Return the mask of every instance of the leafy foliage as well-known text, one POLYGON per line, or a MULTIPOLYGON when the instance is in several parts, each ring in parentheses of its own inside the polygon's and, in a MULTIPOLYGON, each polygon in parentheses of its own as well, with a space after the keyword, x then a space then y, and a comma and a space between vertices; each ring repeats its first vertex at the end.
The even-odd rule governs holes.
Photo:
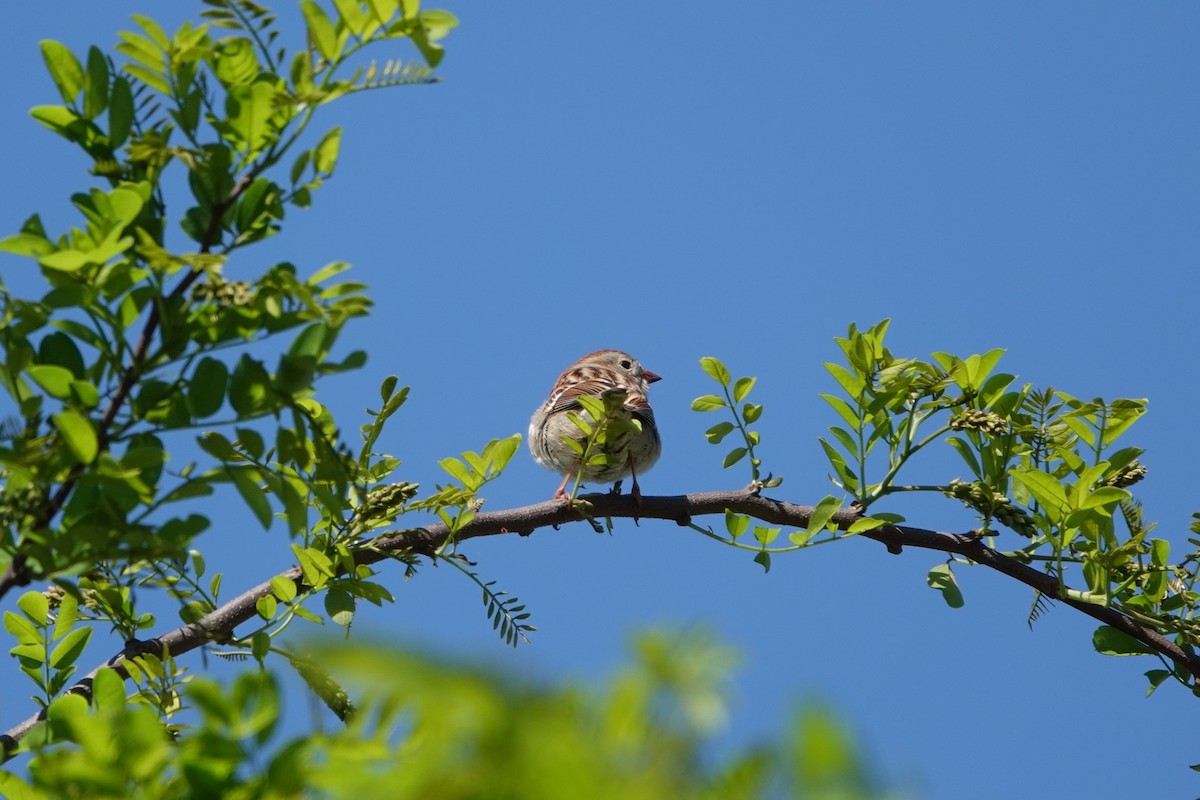
POLYGON ((51 705, 49 736, 78 743, 76 748, 40 748, 31 759, 28 781, 0 772, 0 792, 13 798, 164 796, 246 797, 293 796, 306 790, 324 797, 587 797, 882 797, 845 730, 820 708, 803 711, 779 739, 715 762, 706 755, 725 718, 725 690, 732 655, 695 632, 682 634, 645 633, 636 642, 636 660, 601 688, 537 688, 520 681, 408 653, 341 644, 312 652, 305 661, 322 664, 366 698, 365 711, 349 711, 346 728, 289 741, 280 738, 280 690, 270 673, 246 673, 228 686, 197 678, 183 696, 199 717, 194 733, 172 744, 149 707, 125 704, 120 679, 109 669, 96 675, 93 709, 80 696, 64 696, 51 705))
MULTIPOLYGON (((342 131, 313 127, 319 110, 350 93, 432 81, 455 17, 410 0, 300 0, 307 42, 289 50, 273 11, 251 0, 204 0, 203 21, 169 33, 142 15, 108 55, 94 46, 81 58, 59 42, 43 42, 42 56, 62 103, 34 107, 32 117, 89 157, 91 181, 70 197, 79 221, 67 231, 49 232, 35 213, 0 248, 35 261, 47 287, 39 298, 16 298, 0 283, 0 386, 15 410, 0 426, 0 596, 39 581, 3 615, 15 657, 46 719, 17 745, 30 756, 28 780, 0 771, 0 793, 14 797, 361 795, 386 785, 388 796, 627 796, 631 797, 874 796, 846 735, 825 714, 807 713, 787 738, 707 769, 705 737, 721 727, 729 654, 700 637, 644 636, 636 664, 598 695, 576 689, 542 690, 418 656, 344 645, 305 655, 284 650, 279 636, 298 620, 351 629, 360 604, 394 600, 369 566, 386 555, 403 563, 408 578, 425 562, 451 564, 481 591, 487 618, 503 641, 514 646, 535 629, 523 603, 480 576, 456 548, 479 525, 482 487, 499 478, 520 445, 515 435, 438 462, 450 479, 430 492, 395 476, 401 461, 374 448, 410 391, 390 376, 352 448, 317 393, 322 381, 365 363, 365 352, 338 352, 341 331, 372 306, 362 284, 340 279, 348 264, 312 268, 281 261, 257 271, 239 253, 280 231, 290 209, 307 208, 339 162, 342 131), (238 498, 257 527, 284 538, 296 566, 251 593, 244 616, 217 629, 204 624, 229 606, 202 550, 210 523, 202 504, 218 493, 238 498), (185 631, 209 640, 209 653, 253 666, 227 686, 188 673, 162 641, 137 638, 159 622, 147 609, 152 596, 173 600, 185 631), (276 667, 285 662, 347 727, 281 742, 276 667), (105 627, 125 643, 120 657, 82 682, 76 665, 105 627), (413 513, 440 520, 446 535, 386 550, 380 545, 413 513), (407 39, 421 61, 361 56, 407 39), (179 217, 168 215, 167 196, 188 198, 179 217), (197 461, 175 466, 179 452, 195 452, 197 461)), ((922 491, 955 500, 979 517, 971 540, 995 544, 1010 531, 1021 537, 1006 557, 1041 567, 1058 582, 1057 600, 1111 609, 1195 654, 1199 547, 1175 563, 1130 490, 1147 474, 1138 448, 1117 443, 1146 411, 1145 400, 1085 401, 1060 391, 1013 387, 1015 377, 994 371, 1003 353, 896 359, 884 345, 887 321, 836 340, 846 362, 826 365, 840 392, 823 395, 838 419, 821 441, 839 494, 819 500, 780 546, 782 530, 726 507, 723 530, 685 522, 703 535, 750 554, 768 572, 776 555, 879 531, 904 520, 878 508, 893 494, 922 491), (943 441, 964 462, 967 477, 907 481, 918 453, 943 441)), ((728 416, 705 432, 715 446, 737 432, 722 468, 747 464, 752 494, 783 483, 763 466, 756 377, 736 377, 718 358, 704 357, 700 366, 721 388, 691 407, 728 416)), ((580 471, 604 456, 606 437, 626 434, 613 397, 580 399, 580 471)), ((1093 636, 1096 651, 1115 656, 1158 654, 1148 638, 1105 624, 1093 636)), ((930 569, 926 580, 953 608, 964 604, 954 568, 970 560, 956 555, 930 569)), ((1167 661, 1146 673, 1151 692, 1172 677, 1194 689, 1196 674, 1167 661)), ((1039 617, 1051 598, 1038 593, 1029 620, 1039 617)))
MULTIPOLYGON (((1146 412, 1147 400, 1083 400, 1056 389, 1014 388, 1015 376, 994 371, 1003 354, 1000 349, 964 358, 937 352, 928 361, 894 356, 883 343, 889 324, 886 320, 864 331, 852 325, 847 336, 836 340, 846 363, 825 364, 841 393, 821 394, 840 420, 819 440, 831 467, 830 481, 860 510, 873 512, 845 526, 844 534, 828 523, 842 502, 830 496, 814 509, 808 531, 792 535, 795 547, 767 549, 779 529, 753 528, 761 549, 755 560, 769 568, 770 555, 901 522, 903 517, 876 510, 885 498, 902 493, 927 492, 955 499, 979 515, 980 526, 971 535, 991 541, 1008 529, 1026 540, 1006 555, 1023 562, 1039 564, 1059 582, 1058 598, 1111 608, 1169 638, 1189 655, 1200 642, 1200 594, 1196 590, 1200 538, 1188 540, 1196 548, 1177 563, 1170 563, 1170 542, 1148 536, 1154 526, 1144 521, 1141 507, 1129 490, 1146 476, 1141 449, 1118 442, 1146 412), (940 442, 952 448, 968 470, 967 478, 949 477, 901 482, 901 476, 919 470, 912 461, 919 452, 940 442), (1080 577, 1086 589, 1071 589, 1072 577, 1080 577), (811 534, 829 526, 827 537, 814 540, 811 534)), ((726 457, 726 467, 748 453, 757 478, 759 463, 752 453, 760 438, 743 424, 757 418, 762 406, 746 405, 740 417, 736 404, 755 382, 749 377, 731 383, 729 370, 715 357, 701 360, 702 369, 724 387, 726 396, 703 396, 692 403, 696 411, 731 409, 735 420, 711 427, 705 436, 715 443, 737 428, 747 443, 726 457)), ((1105 625, 1093 641, 1098 652, 1111 655, 1156 654, 1145 643, 1105 625)), ((933 567, 927 581, 954 608, 965 603, 951 565, 970 561, 960 558, 933 567)), ((748 519, 727 511, 726 536, 692 525, 698 531, 736 547, 749 547, 736 540, 747 529, 748 519)), ((1187 669, 1163 661, 1167 669, 1148 672, 1152 691, 1169 675, 1192 687, 1187 669)), ((1030 624, 1044 612, 1048 598, 1037 592, 1029 618, 1030 624)))
MULTIPOLYGON (((297 619, 351 626, 359 602, 389 603, 393 596, 355 555, 371 547, 368 537, 409 511, 435 512, 459 527, 469 522, 480 486, 498 476, 518 446, 519 436, 492 442, 482 452, 442 462, 459 484, 419 499, 419 486, 389 479, 401 462, 373 450, 385 423, 403 405, 409 391, 388 377, 356 453, 341 440, 331 412, 316 399, 320 381, 365 363, 362 351, 335 356, 341 330, 371 307, 362 284, 337 280, 349 265, 334 262, 305 275, 291 262, 269 265, 256 277, 228 278, 239 252, 278 232, 290 208, 306 208, 337 166, 342 131, 312 129, 321 108, 349 93, 430 80, 455 17, 408 0, 300 4, 309 42, 289 52, 272 11, 250 0, 206 0, 205 22, 169 33, 148 17, 136 16, 110 56, 93 46, 82 60, 57 41, 43 42, 42 55, 63 103, 33 108, 33 117, 90 157, 95 184, 71 197, 82 222, 63 234, 50 234, 35 214, 0 249, 36 260, 48 290, 38 299, 16 298, 0 284, 0 383, 17 411, 1 428, 0 594, 35 581, 54 580, 52 591, 26 593, 4 620, 41 706, 48 707, 74 679, 75 664, 101 621, 129 640, 158 622, 144 607, 149 593, 175 599, 182 622, 196 623, 221 605, 221 573, 210 575, 199 544, 210 523, 195 503, 230 487, 264 531, 284 531, 299 569, 295 580, 277 576, 255 606, 258 622, 221 654, 265 660, 276 649, 272 642, 297 619), (401 41, 415 45, 423 66, 391 58, 357 67, 360 52, 401 41), (207 462, 170 466, 170 456, 192 439, 207 462), (181 194, 191 201, 177 220, 168 218, 165 196, 181 194), (270 362, 260 356, 262 342, 282 338, 281 353, 270 362), (173 220, 187 239, 177 243, 173 220)), ((128 651, 122 665, 144 701, 166 721, 178 710, 185 674, 166 651, 128 651)), ((534 630, 510 599, 493 592, 506 639, 534 630)), ((398 552, 411 576, 419 557, 398 552)))

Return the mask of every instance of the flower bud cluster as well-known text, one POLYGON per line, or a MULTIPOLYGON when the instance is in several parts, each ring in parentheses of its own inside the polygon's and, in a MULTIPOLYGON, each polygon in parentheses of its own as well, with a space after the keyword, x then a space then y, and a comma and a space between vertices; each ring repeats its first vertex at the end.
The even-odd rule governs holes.
POLYGON ((1103 485, 1119 488, 1126 488, 1135 484, 1144 479, 1148 471, 1140 461, 1135 459, 1104 480, 1103 485))
POLYGON ((415 495, 418 489, 416 484, 405 482, 401 482, 378 487, 369 491, 359 510, 359 516, 364 519, 387 517, 389 512, 400 507, 415 495))
POLYGON ((246 306, 253 302, 254 292, 249 284, 244 281, 228 281, 218 277, 211 277, 206 281, 193 286, 192 293, 193 300, 202 302, 210 301, 222 306, 233 307, 241 307, 246 306))
POLYGON ((1009 429, 1008 422, 999 415, 993 412, 976 409, 965 409, 950 419, 949 426, 954 431, 972 430, 992 435, 1001 435, 1007 433, 1009 429))
POLYGON ((1032 538, 1036 533, 1036 525, 1028 513, 1014 504, 1008 497, 991 489, 980 482, 964 482, 956 480, 950 484, 946 494, 961 501, 987 518, 991 518, 1021 535, 1032 538))

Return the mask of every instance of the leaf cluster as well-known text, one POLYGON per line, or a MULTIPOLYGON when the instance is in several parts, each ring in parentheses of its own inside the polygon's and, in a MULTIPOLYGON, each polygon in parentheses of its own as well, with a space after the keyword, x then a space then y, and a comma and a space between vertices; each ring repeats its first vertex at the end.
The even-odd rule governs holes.
MULTIPOLYGON (((1062 391, 1015 385, 1015 376, 996 371, 1002 350, 962 357, 940 352, 925 360, 895 356, 883 343, 890 323, 886 320, 864 331, 852 324, 846 337, 835 339, 845 361, 824 365, 841 391, 822 395, 839 419, 819 441, 831 467, 830 479, 861 515, 840 527, 830 523, 843 502, 829 496, 815 507, 808 530, 790 534, 793 547, 769 548, 781 529, 755 525, 753 546, 737 541, 749 527, 749 518, 727 510, 724 533, 692 525, 699 532, 733 546, 757 550, 755 560, 768 569, 771 555, 904 521, 901 516, 877 510, 884 498, 911 492, 928 492, 956 500, 978 515, 980 526, 970 534, 983 540, 1001 536, 1004 528, 1025 538, 1008 556, 1041 566, 1058 580, 1057 598, 1112 608, 1165 637, 1191 655, 1200 641, 1200 594, 1196 589, 1200 539, 1188 540, 1196 549, 1173 564, 1169 540, 1154 537, 1131 490, 1147 473, 1140 448, 1123 444, 1123 436, 1148 410, 1143 399, 1084 400, 1062 391), (916 454, 937 445, 949 446, 966 467, 968 477, 910 478, 921 473, 916 454)), ((692 405, 697 411, 730 410, 734 420, 711 427, 705 436, 715 444, 737 429, 746 444, 727 455, 725 467, 749 454, 757 478, 757 433, 748 429, 762 406, 738 406, 755 382, 751 377, 732 381, 728 370, 718 359, 706 358, 701 367, 724 388, 724 395, 699 397, 692 405)), ((1097 651, 1113 655, 1155 654, 1150 645, 1110 626, 1100 628, 1094 641, 1097 651)), ((955 557, 931 569, 926 580, 954 608, 965 603, 952 566, 967 560, 955 557)), ((1192 686, 1187 668, 1163 661, 1165 669, 1147 672, 1152 690, 1170 676, 1192 686)), ((1029 621, 1044 614, 1048 600, 1038 593, 1029 621)))
POLYGON ((44 741, 72 741, 76 746, 36 750, 26 779, 0 771, 0 792, 12 798, 165 796, 244 797, 295 796, 307 792, 333 798, 391 797, 557 797, 702 798, 798 796, 883 797, 849 733, 828 712, 814 707, 799 713, 776 739, 712 759, 712 737, 724 727, 732 653, 697 632, 646 632, 637 637, 634 660, 602 685, 547 687, 408 652, 341 644, 319 649, 299 659, 313 682, 331 697, 362 693, 370 713, 346 706, 346 727, 310 736, 285 739, 279 685, 270 672, 247 672, 225 686, 204 678, 191 682, 182 696, 198 717, 191 733, 172 743, 150 707, 126 704, 120 678, 106 668, 95 676, 92 709, 80 695, 63 696, 50 706, 44 741))
MULTIPOLYGON (((352 92, 429 81, 443 54, 441 41, 457 21, 447 12, 420 8, 416 0, 300 4, 308 41, 288 50, 273 12, 252 0, 205 0, 204 20, 169 33, 148 16, 136 16, 110 55, 93 46, 82 59, 57 41, 42 42, 42 55, 62 103, 33 108, 32 117, 88 156, 94 183, 70 198, 81 221, 63 233, 50 233, 36 213, 0 249, 34 261, 47 286, 39 298, 16 298, 0 283, 0 385, 14 411, 0 426, 0 594, 35 581, 54 580, 53 591, 26 593, 4 621, 43 708, 63 693, 97 623, 106 623, 126 641, 157 623, 145 608, 153 594, 174 600, 182 622, 196 624, 221 606, 222 573, 211 572, 199 544, 211 521, 199 503, 231 491, 265 532, 283 530, 297 567, 294 579, 277 576, 255 606, 258 625, 230 642, 224 655, 265 660, 294 620, 351 626, 359 602, 382 604, 393 597, 357 557, 376 532, 409 511, 437 512, 460 526, 469 522, 480 486, 497 477, 518 446, 516 436, 441 463, 461 485, 417 501, 419 486, 391 478, 400 460, 374 451, 384 426, 409 395, 394 376, 385 380, 356 453, 342 440, 333 413, 316 398, 321 380, 364 365, 365 352, 336 353, 344 326, 371 308, 362 284, 338 279, 349 266, 339 262, 307 272, 287 261, 258 268, 239 252, 279 232, 290 208, 306 208, 339 162, 341 130, 312 131, 316 113, 352 92), (392 59, 360 66, 362 52, 403 41, 415 46, 423 66, 392 59), (180 214, 168 215, 166 196, 187 198, 180 214), (275 339, 279 355, 264 359, 262 344, 275 339), (199 457, 180 464, 181 451, 199 457)), ((139 697, 165 722, 179 709, 184 672, 167 652, 131 650, 121 662, 139 697)), ((507 598, 496 606, 512 620, 501 635, 532 630, 507 598)), ((415 573, 417 554, 399 553, 409 576, 415 573)))

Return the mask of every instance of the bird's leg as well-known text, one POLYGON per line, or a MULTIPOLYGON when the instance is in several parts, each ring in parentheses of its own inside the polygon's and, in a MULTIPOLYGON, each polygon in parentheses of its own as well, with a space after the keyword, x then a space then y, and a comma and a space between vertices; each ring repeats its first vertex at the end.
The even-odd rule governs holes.
POLYGON ((630 469, 631 481, 632 482, 631 493, 634 499, 636 505, 640 506, 641 502, 641 494, 639 485, 637 481, 635 463, 631 453, 628 458, 628 464, 630 469))
POLYGON ((556 500, 563 499, 569 499, 565 489, 566 484, 571 476, 573 471, 568 471, 563 477, 562 481, 555 492, 552 499, 556 500))

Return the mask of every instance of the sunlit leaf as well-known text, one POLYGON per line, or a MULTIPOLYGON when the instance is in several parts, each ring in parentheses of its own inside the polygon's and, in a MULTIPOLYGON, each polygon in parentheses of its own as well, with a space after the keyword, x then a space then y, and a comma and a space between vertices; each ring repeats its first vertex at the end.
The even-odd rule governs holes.
POLYGON ((707 356, 700 359, 701 366, 705 373, 722 385, 725 386, 729 384, 731 377, 729 371, 719 359, 707 356))
POLYGON ((961 608, 964 604, 964 600, 952 570, 949 564, 944 563, 935 566, 928 572, 927 581, 929 586, 941 592, 946 603, 953 608, 961 608))
POLYGON ((90 464, 96 457, 98 453, 99 443, 96 432, 89 419, 74 409, 68 408, 52 417, 53 422, 73 456, 81 463, 90 464))

